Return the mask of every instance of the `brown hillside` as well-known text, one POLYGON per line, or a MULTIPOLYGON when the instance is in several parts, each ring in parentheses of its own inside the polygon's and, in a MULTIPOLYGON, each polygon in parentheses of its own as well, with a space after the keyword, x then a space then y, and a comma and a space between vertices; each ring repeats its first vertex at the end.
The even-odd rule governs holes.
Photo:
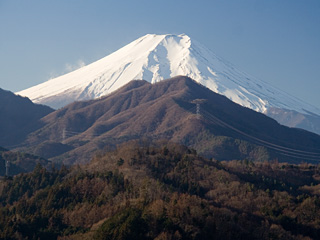
MULTIPOLYGON (((276 157, 283 161, 315 161, 320 160, 320 136, 304 131, 282 126, 275 121, 261 114, 240 106, 200 85, 189 78, 180 76, 154 84, 143 81, 133 81, 117 91, 105 97, 95 100, 83 102, 76 102, 50 114, 43 119, 45 126, 29 136, 27 143, 30 151, 34 151, 36 145, 41 143, 47 154, 49 150, 46 144, 60 143, 60 149, 65 149, 65 154, 61 156, 62 151, 51 150, 58 155, 49 153, 51 157, 56 160, 62 159, 69 164, 76 162, 86 162, 90 160, 93 152, 99 149, 132 139, 168 139, 175 142, 179 142, 195 148, 204 155, 222 160, 227 160, 248 158, 255 160, 265 160, 276 157), (196 105, 192 102, 197 99, 206 99, 201 105, 201 118, 196 117, 196 105)), ((41 148, 36 150, 41 153, 41 148)))

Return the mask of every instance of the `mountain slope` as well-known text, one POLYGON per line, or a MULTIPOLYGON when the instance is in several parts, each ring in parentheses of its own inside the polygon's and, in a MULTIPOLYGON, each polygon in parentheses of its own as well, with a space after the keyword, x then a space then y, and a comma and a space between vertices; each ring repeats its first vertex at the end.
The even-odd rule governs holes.
POLYGON ((266 115, 276 120, 281 124, 291 127, 294 127, 303 129, 316 133, 320 135, 320 119, 319 115, 311 113, 307 114, 305 114, 292 110, 276 108, 271 107, 267 109, 266 115))
POLYGON ((221 160, 227 160, 247 158, 261 161, 276 157, 280 160, 297 161, 320 161, 320 136, 305 131, 282 126, 274 120, 247 108, 242 107, 226 98, 211 91, 187 77, 177 77, 154 84, 143 81, 132 81, 118 90, 101 99, 73 103, 42 118, 46 126, 28 136, 26 143, 34 154, 49 153, 50 146, 60 146, 61 152, 49 156, 55 160, 64 159, 65 163, 84 162, 89 161, 94 151, 112 145, 132 139, 167 139, 193 147, 202 154, 221 160), (192 103, 197 99, 202 99, 201 110, 201 117, 196 114, 196 104, 192 103))
POLYGON ((320 109, 303 102, 239 70, 231 64, 216 55, 208 49, 199 43, 191 39, 186 35, 159 35, 149 34, 136 40, 106 57, 75 71, 22 91, 17 93, 28 97, 33 101, 39 103, 46 104, 54 108, 60 108, 76 100, 84 100, 97 98, 110 93, 134 79, 143 79, 153 83, 172 77, 179 75, 188 76, 217 93, 224 95, 233 101, 241 105, 263 113, 270 107, 293 110, 305 114, 313 113, 320 116, 320 109))
POLYGON ((40 120, 44 116, 54 111, 54 110, 46 106, 35 104, 31 102, 28 98, 24 98, 20 96, 17 96, 11 92, 0 89, 0 145, 5 147, 9 147, 13 145, 16 145, 22 142, 28 134, 34 131, 42 126, 40 120))

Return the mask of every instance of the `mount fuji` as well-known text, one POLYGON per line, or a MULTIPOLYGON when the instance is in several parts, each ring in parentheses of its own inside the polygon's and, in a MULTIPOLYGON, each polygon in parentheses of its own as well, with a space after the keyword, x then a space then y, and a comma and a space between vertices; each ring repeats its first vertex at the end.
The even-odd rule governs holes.
POLYGON ((17 94, 29 97, 33 102, 47 105, 57 109, 75 101, 94 99, 108 94, 120 88, 132 80, 144 80, 153 83, 179 75, 188 76, 213 91, 220 94, 241 105, 266 114, 273 117, 281 123, 293 127, 300 127, 320 134, 320 109, 302 101, 238 69, 233 65, 217 55, 203 45, 184 34, 178 35, 162 35, 148 34, 134 41, 113 53, 95 62, 74 71, 19 92, 17 94))

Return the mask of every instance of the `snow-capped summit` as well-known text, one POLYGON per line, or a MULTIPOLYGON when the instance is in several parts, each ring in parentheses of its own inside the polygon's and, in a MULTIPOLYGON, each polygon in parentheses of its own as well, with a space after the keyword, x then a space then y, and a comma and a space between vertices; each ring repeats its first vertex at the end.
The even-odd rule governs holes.
POLYGON ((131 81, 137 79, 143 79, 153 83, 172 77, 179 75, 184 75, 191 78, 215 92, 224 95, 233 101, 241 105, 255 110, 261 112, 266 112, 268 108, 276 108, 292 110, 305 114, 315 113, 314 114, 320 115, 320 110, 291 96, 280 90, 273 87, 262 81, 257 79, 242 71, 218 56, 201 44, 193 40, 188 36, 184 34, 178 35, 162 35, 148 34, 134 41, 115 52, 97 61, 72 72, 19 92, 17 94, 29 97, 32 101, 50 106, 54 108, 60 108, 74 101, 92 99, 97 98, 112 92, 131 81))

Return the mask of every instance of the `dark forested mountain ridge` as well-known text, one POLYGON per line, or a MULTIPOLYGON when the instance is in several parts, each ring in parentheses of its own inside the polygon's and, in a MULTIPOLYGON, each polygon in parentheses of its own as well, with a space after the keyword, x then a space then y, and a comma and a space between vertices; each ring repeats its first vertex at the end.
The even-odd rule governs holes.
POLYGON ((54 110, 46 106, 32 103, 28 98, 15 95, 14 93, 0 89, 0 145, 5 147, 9 147, 13 148, 20 144, 25 138, 28 134, 36 130, 42 126, 40 119, 46 115, 54 111, 54 110))
POLYGON ((220 160, 249 159, 262 161, 276 158, 280 161, 302 162, 303 161, 316 162, 320 160, 320 136, 303 130, 286 127, 279 124, 274 120, 262 114, 241 106, 197 83, 189 78, 180 76, 153 84, 143 81, 132 81, 118 90, 100 99, 82 102, 76 102, 52 113, 42 119, 45 124, 42 128, 29 135, 26 143, 32 153, 69 164, 77 162, 88 162, 95 150, 133 139, 165 139, 187 145, 197 150, 200 154, 220 160))

